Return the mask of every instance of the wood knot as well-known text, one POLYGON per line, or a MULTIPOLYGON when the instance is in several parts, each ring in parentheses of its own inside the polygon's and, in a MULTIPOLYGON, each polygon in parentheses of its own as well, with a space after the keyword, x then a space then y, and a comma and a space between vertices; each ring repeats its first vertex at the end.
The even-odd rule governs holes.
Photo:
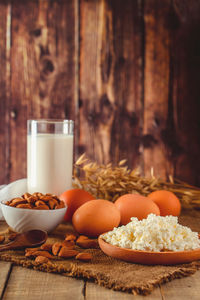
POLYGON ((45 80, 45 78, 50 76, 54 71, 55 69, 54 64, 50 58, 46 56, 43 56, 41 60, 41 66, 40 64, 41 72, 41 78, 45 80))
POLYGON ((41 28, 37 28, 33 30, 29 33, 35 37, 39 37, 40 36, 42 32, 41 28))
POLYGON ((157 144, 158 141, 154 138, 154 136, 150 134, 145 134, 147 135, 143 135, 142 139, 142 143, 144 148, 151 148, 156 144, 157 144))
POLYGON ((11 118, 15 120, 17 119, 17 110, 16 109, 12 109, 10 113, 11 118))
POLYGON ((102 95, 102 96, 100 100, 100 104, 101 112, 100 111, 98 118, 99 116, 99 121, 102 123, 106 124, 108 122, 112 115, 113 110, 113 106, 109 99, 108 98, 106 94, 102 95))

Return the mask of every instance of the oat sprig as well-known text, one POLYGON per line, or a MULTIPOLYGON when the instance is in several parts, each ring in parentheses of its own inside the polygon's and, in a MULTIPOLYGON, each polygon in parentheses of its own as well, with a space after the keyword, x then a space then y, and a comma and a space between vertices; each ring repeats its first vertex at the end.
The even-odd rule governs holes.
POLYGON ((74 181, 73 183, 74 187, 79 187, 91 193, 97 198, 107 199, 113 202, 120 196, 127 193, 137 193, 145 196, 154 191, 164 189, 174 192, 182 203, 183 207, 189 208, 189 206, 200 210, 200 188, 195 187, 175 179, 170 175, 168 182, 155 177, 151 171, 151 178, 142 177, 138 169, 130 170, 126 164, 127 160, 121 160, 115 167, 110 163, 105 165, 103 164, 98 164, 95 162, 90 162, 86 157, 84 153, 75 163, 74 172, 74 181))

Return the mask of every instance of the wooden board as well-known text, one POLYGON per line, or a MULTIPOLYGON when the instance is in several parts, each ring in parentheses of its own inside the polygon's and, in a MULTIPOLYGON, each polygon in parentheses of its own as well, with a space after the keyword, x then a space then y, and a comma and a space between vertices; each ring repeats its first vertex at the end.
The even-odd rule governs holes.
POLYGON ((199 115, 200 107, 199 94, 200 78, 199 74, 200 66, 199 50, 200 46, 199 31, 200 1, 162 0, 98 0, 94 1, 82 0, 30 0, 24 6, 24 0, 0 1, 0 185, 26 176, 26 121, 30 118, 69 118, 75 120, 75 158, 84 152, 92 159, 102 163, 113 162, 126 158, 130 169, 137 166, 148 176, 153 166, 155 176, 167 178, 169 174, 196 185, 200 185, 200 166, 198 162, 200 146, 200 130, 199 115))
POLYGON ((74 119, 76 103, 74 98, 75 90, 75 7, 75 0, 65 1, 61 0, 57 1, 38 1, 29 1, 24 7, 24 1, 14 1, 12 7, 12 40, 11 63, 12 73, 11 82, 12 100, 10 104, 11 114, 10 127, 11 125, 10 137, 12 146, 10 155, 10 159, 12 163, 10 170, 10 181, 26 176, 26 123, 27 119, 38 118, 51 118, 58 119, 67 118, 74 119))
POLYGON ((6 290, 4 294, 4 299, 9 300, 19 300, 19 296, 21 300, 36 300, 47 299, 52 300, 56 299, 63 300, 67 299, 76 300, 83 300, 84 298, 82 293, 84 282, 80 280, 74 280, 74 279, 54 274, 40 272, 29 269, 25 269, 21 267, 13 267, 13 268, 6 290))
POLYGON ((173 174, 173 167, 171 161, 170 152, 172 145, 168 145, 168 137, 166 136, 171 134, 171 128, 168 127, 168 117, 170 113, 169 98, 170 64, 170 42, 169 27, 167 23, 167 15, 169 14, 171 2, 169 1, 162 2, 154 0, 145 1, 144 10, 145 34, 145 41, 144 58, 145 62, 144 73, 144 113, 143 136, 144 158, 144 172, 148 177, 151 173, 151 168, 153 168, 155 175, 165 179, 169 174, 173 174))
POLYGON ((10 95, 9 91, 10 73, 10 65, 9 61, 10 53, 10 37, 7 33, 7 28, 9 31, 10 25, 10 5, 5 2, 0 2, 0 183, 4 184, 9 182, 9 152, 10 148, 9 139, 9 113, 8 111, 9 107, 10 95))
POLYGON ((148 296, 136 295, 120 292, 115 291, 108 289, 104 289, 106 288, 93 284, 95 283, 86 283, 86 295, 85 295, 87 300, 99 300, 106 299, 113 300, 117 299, 124 300, 146 300, 144 299, 153 300, 161 300, 163 299, 159 288, 157 288, 149 295, 148 296))
POLYGON ((9 274, 11 270, 11 263, 7 262, 4 262, 0 261, 0 271, 1 269, 0 274, 0 299, 2 299, 3 294, 6 287, 6 284, 9 277, 9 274))
POLYGON ((172 73, 172 88, 171 86, 173 100, 172 109, 172 113, 174 113, 175 129, 175 138, 173 141, 173 162, 174 164, 176 177, 195 185, 200 185, 200 167, 199 160, 200 138, 199 132, 200 132, 199 114, 200 108, 199 94, 200 78, 199 74, 200 68, 200 39, 199 41, 200 25, 199 19, 200 13, 200 1, 180 1, 173 1, 174 17, 173 23, 175 24, 175 28, 173 32, 172 41, 172 63, 171 67, 172 73))
POLYGON ((111 159, 114 164, 123 158, 127 158, 129 166, 137 165, 139 161, 139 155, 141 104, 141 55, 141 45, 142 41, 141 32, 141 18, 138 13, 140 1, 126 1, 126 6, 122 0, 112 1, 99 0, 94 2, 82 0, 80 3, 80 125, 79 148, 80 153, 85 152, 91 158, 99 162, 108 163, 111 159))
POLYGON ((199 300, 199 289, 200 272, 198 271, 193 275, 189 277, 175 280, 165 285, 161 286, 161 293, 163 297, 162 299, 169 300, 175 300, 179 299, 184 300, 192 299, 193 300, 199 300))

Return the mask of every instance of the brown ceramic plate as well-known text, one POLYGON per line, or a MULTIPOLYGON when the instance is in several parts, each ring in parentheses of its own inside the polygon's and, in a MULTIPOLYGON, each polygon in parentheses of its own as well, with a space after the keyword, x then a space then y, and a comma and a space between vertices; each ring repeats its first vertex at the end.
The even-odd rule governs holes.
POLYGON ((176 252, 170 251, 163 252, 143 251, 135 250, 117 247, 110 244, 106 242, 100 237, 98 239, 99 245, 102 251, 109 256, 122 260, 134 263, 136 263, 148 265, 171 265, 184 263, 188 263, 196 260, 200 260, 200 248, 194 249, 196 250, 184 251, 180 251, 176 252))

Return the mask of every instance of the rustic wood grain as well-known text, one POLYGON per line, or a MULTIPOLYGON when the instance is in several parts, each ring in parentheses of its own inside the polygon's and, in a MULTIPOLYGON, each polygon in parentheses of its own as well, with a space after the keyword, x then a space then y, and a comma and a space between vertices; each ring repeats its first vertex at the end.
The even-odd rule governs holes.
POLYGON ((6 290, 4 294, 4 299, 9 300, 19 300, 17 299, 25 300, 29 299, 30 300, 38 300, 47 299, 52 300, 56 299, 63 300, 67 299, 76 300, 83 300, 84 298, 82 292, 84 284, 83 280, 77 280, 54 274, 41 272, 29 269, 25 269, 21 267, 13 267, 13 268, 6 290))
POLYGON ((130 168, 137 166, 148 176, 153 166, 155 175, 166 179, 169 174, 196 185, 200 185, 200 166, 199 162, 200 134, 199 112, 200 108, 199 94, 200 78, 199 74, 200 66, 200 41, 199 37, 200 29, 200 2, 195 0, 186 1, 180 0, 125 0, 67 0, 29 0, 24 6, 24 0, 0 1, 0 184, 7 183, 13 180, 26 176, 26 120, 32 118, 69 118, 75 120, 75 158, 84 152, 93 160, 105 163, 110 161, 114 163, 126 157, 130 168))
POLYGON ((176 129, 173 140, 174 141, 172 162, 174 163, 176 177, 188 182, 200 186, 200 167, 199 160, 200 138, 200 124, 199 119, 200 105, 199 96, 200 78, 199 74, 200 68, 200 42, 199 38, 200 30, 200 24, 199 20, 200 12, 200 1, 187 1, 173 0, 173 6, 174 13, 173 16, 173 21, 175 29, 173 30, 172 57, 172 61, 171 68, 173 77, 172 82, 173 102, 171 111, 174 112, 174 116, 176 129))
POLYGON ((165 137, 166 133, 170 134, 171 128, 168 128, 168 118, 171 112, 168 101, 170 96, 169 92, 170 74, 170 33, 168 21, 170 10, 171 1, 166 0, 164 3, 155 0, 144 1, 145 41, 145 46, 144 91, 144 113, 143 136, 144 160, 144 172, 146 176, 150 175, 151 169, 153 167, 155 175, 165 179, 169 174, 173 174, 173 166, 170 157, 172 145, 168 145, 164 137, 165 137))
POLYGON ((74 98, 75 80, 75 28, 74 24, 75 20, 75 11, 74 9, 75 1, 43 1, 39 0, 37 1, 28 1, 24 7, 24 1, 14 1, 12 8, 12 49, 11 56, 12 78, 11 82, 12 100, 10 105, 12 118, 11 123, 11 141, 12 147, 10 155, 11 164, 10 175, 10 179, 13 180, 26 176, 26 123, 27 119, 36 118, 65 118, 74 119, 76 103, 74 98))
POLYGON ((195 300, 199 300, 200 290, 199 282, 200 278, 200 272, 198 271, 193 275, 186 278, 178 279, 161 286, 161 291, 163 298, 161 299, 170 300, 178 300, 176 299, 186 300, 190 299, 195 300))
POLYGON ((5 1, 0 2, 0 184, 9 183, 9 147, 10 149, 9 140, 9 113, 8 111, 9 107, 10 95, 9 91, 10 73, 10 64, 9 60, 10 52, 10 38, 7 34, 10 28, 10 4, 5 1))
POLYGON ((1 269, 0 274, 0 299, 2 299, 3 294, 7 279, 9 275, 9 273, 11 269, 11 263, 7 262, 4 262, 0 261, 0 271, 1 269))
POLYGON ((105 299, 113 300, 117 299, 122 300, 146 300, 144 299, 153 300, 161 300, 163 299, 161 296, 160 288, 158 288, 154 289, 150 295, 146 296, 129 294, 127 293, 119 292, 104 288, 93 283, 88 283, 90 282, 86 283, 86 293, 85 291, 86 300, 103 300, 101 299, 107 300, 105 299))
POLYGON ((115 162, 122 158, 127 158, 129 165, 133 165, 137 164, 139 156, 140 127, 141 107, 141 53, 142 41, 141 32, 142 22, 138 12, 139 8, 139 1, 126 1, 126 6, 122 0, 112 1, 106 1, 102 0, 94 1, 86 1, 82 0, 80 3, 80 127, 79 152, 86 152, 89 157, 103 163, 110 161, 115 162))

